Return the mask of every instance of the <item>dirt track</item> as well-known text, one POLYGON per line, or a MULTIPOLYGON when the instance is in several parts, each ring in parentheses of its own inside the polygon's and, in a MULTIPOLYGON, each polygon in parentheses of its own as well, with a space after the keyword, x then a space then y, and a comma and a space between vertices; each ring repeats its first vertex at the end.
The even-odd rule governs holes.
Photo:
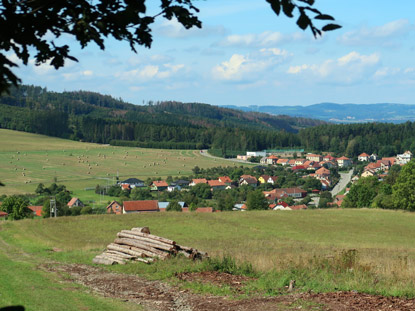
MULTIPOLYGON (((150 281, 137 276, 112 273, 92 266, 75 264, 69 265, 41 265, 41 269, 59 274, 68 281, 72 281, 84 285, 92 291, 103 296, 132 302, 143 306, 146 310, 163 311, 173 310, 182 311, 198 310, 202 311, 255 310, 267 311, 290 310, 300 310, 367 311, 410 311, 415 310, 415 299, 405 299, 376 296, 351 292, 319 293, 294 293, 273 297, 261 297, 238 300, 231 300, 224 297, 205 295, 198 295, 186 290, 181 290, 160 281, 150 281)), ((177 278, 188 281, 209 282, 219 286, 225 284, 238 289, 248 278, 215 272, 203 272, 201 273, 187 273, 176 276, 177 278)))

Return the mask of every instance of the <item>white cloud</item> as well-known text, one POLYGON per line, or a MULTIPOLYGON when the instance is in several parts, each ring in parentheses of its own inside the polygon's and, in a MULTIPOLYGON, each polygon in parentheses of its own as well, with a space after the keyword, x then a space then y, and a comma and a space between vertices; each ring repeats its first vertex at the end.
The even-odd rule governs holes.
POLYGON ((62 77, 63 76, 65 80, 70 81, 78 80, 81 79, 85 79, 89 78, 94 75, 94 72, 91 70, 82 70, 84 71, 80 71, 72 72, 62 73, 62 77))
POLYGON ((396 44, 397 39, 409 33, 413 28, 409 21, 405 19, 402 19, 390 22, 381 26, 371 27, 364 26, 359 29, 354 31, 348 32, 339 37, 338 41, 343 44, 353 46, 370 46, 374 45, 379 46, 390 46, 396 44))
POLYGON ((154 29, 154 34, 162 36, 172 38, 202 37, 218 35, 222 36, 227 32, 223 26, 211 26, 205 25, 201 28, 193 27, 189 29, 184 28, 175 18, 171 20, 166 20, 160 25, 154 29))
POLYGON ((368 55, 362 55, 354 51, 337 59, 329 59, 320 64, 306 64, 295 66, 291 66, 287 71, 287 73, 295 75, 301 75, 306 78, 309 78, 323 82, 345 84, 350 84, 355 83, 364 79, 368 79, 377 71, 380 60, 380 56, 376 53, 368 55))
POLYGON ((291 35, 285 35, 279 32, 266 31, 259 34, 232 35, 227 36, 227 37, 216 44, 216 45, 226 47, 267 47, 274 46, 279 44, 294 41, 303 40, 307 37, 303 34, 299 33, 295 33, 291 35))
POLYGON ((258 74, 262 73, 267 70, 269 70, 286 60, 291 55, 289 52, 275 48, 262 48, 259 52, 248 54, 250 55, 233 54, 229 60, 215 66, 212 70, 212 74, 215 79, 232 81, 253 80, 257 78, 258 74))
POLYGON ((115 77, 126 81, 133 82, 146 82, 156 80, 162 80, 170 78, 176 74, 180 71, 185 67, 183 64, 177 64, 175 65, 167 63, 162 65, 146 65, 139 68, 123 72, 119 72, 115 73, 115 77))

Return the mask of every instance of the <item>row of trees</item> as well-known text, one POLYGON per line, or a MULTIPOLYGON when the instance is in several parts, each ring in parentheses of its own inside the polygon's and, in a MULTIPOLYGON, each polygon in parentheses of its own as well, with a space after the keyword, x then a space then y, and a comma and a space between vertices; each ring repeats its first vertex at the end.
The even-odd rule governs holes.
POLYGON ((412 161, 401 168, 400 166, 396 165, 392 166, 388 174, 383 181, 379 181, 377 176, 362 178, 356 183, 352 185, 350 191, 343 201, 342 207, 349 208, 361 208, 363 207, 389 209, 401 209, 411 211, 415 211, 415 197, 413 194, 415 187, 415 161, 412 161))

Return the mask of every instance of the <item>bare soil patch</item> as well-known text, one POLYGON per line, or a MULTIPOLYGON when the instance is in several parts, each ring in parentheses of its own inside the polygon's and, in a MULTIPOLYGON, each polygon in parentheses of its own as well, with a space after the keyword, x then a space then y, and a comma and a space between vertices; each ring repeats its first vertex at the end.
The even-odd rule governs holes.
MULTIPOLYGON (((353 311, 357 310, 374 311, 410 311, 415 310, 415 299, 407 299, 379 296, 349 292, 321 293, 293 293, 276 297, 260 297, 238 300, 233 300, 223 297, 196 294, 186 290, 182 290, 171 285, 158 281, 150 281, 138 276, 112 273, 97 267, 77 264, 60 264, 46 264, 39 267, 44 270, 60 274, 65 280, 84 285, 87 289, 106 297, 119 299, 136 303, 148 310, 161 311, 175 310, 182 311, 196 310, 201 311, 238 311, 259 310, 263 311, 296 310, 353 311)), ((177 278, 181 280, 211 283, 219 286, 228 285, 239 289, 250 279, 242 276, 236 276, 225 273, 211 272, 201 272, 199 273, 178 273, 177 278)))

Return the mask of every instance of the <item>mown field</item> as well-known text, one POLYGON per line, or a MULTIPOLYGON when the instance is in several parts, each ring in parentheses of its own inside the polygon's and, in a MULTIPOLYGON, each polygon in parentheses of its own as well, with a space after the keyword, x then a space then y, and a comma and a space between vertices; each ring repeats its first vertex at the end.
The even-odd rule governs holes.
POLYGON ((78 142, 45 136, 15 131, 0 129, 0 180, 7 186, 0 188, 0 194, 14 194, 34 192, 38 183, 43 183, 47 186, 55 180, 59 183, 65 184, 70 191, 84 199, 97 199, 93 191, 85 192, 84 188, 93 188, 98 184, 105 185, 113 183, 117 175, 122 179, 133 177, 145 180, 149 177, 153 178, 191 174, 191 169, 197 165, 204 168, 219 166, 235 165, 234 163, 226 160, 208 158, 200 155, 198 150, 167 150, 120 147, 78 142))
MULTIPOLYGON (((407 297, 415 297, 415 245, 413 241, 415 234, 415 214, 399 211, 369 210, 335 210, 281 211, 268 211, 256 212, 229 212, 209 214, 183 213, 168 213, 113 215, 98 215, 0 222, 0 259, 8 264, 0 266, 0 276, 11 275, 7 280, 0 278, 0 306, 13 303, 22 303, 45 310, 51 310, 46 302, 37 301, 30 293, 34 288, 41 288, 41 293, 47 295, 55 286, 55 277, 38 270, 37 265, 48 262, 58 262, 91 264, 92 258, 103 250, 108 243, 112 242, 120 230, 140 226, 149 226, 152 233, 172 239, 181 244, 195 247, 208 252, 214 258, 231 255, 239 265, 251 264, 258 278, 247 285, 244 294, 277 295, 290 280, 295 279, 299 290, 327 291, 346 290, 407 297), (24 282, 25 270, 29 273, 24 282), (56 253, 52 249, 61 250, 56 253)), ((191 287, 203 292, 214 290, 199 285, 185 284, 174 279, 175 272, 194 271, 201 268, 200 264, 194 264, 185 259, 155 263, 149 266, 140 263, 105 268, 120 273, 138 274, 154 279, 165 279, 184 287, 191 287)), ((106 304, 98 297, 92 297, 74 285, 67 289, 61 284, 56 286, 67 301, 79 307, 89 303, 106 304), (83 297, 74 295, 77 291, 82 291, 83 297)), ((229 289, 215 289, 216 293, 229 294, 229 289)))

